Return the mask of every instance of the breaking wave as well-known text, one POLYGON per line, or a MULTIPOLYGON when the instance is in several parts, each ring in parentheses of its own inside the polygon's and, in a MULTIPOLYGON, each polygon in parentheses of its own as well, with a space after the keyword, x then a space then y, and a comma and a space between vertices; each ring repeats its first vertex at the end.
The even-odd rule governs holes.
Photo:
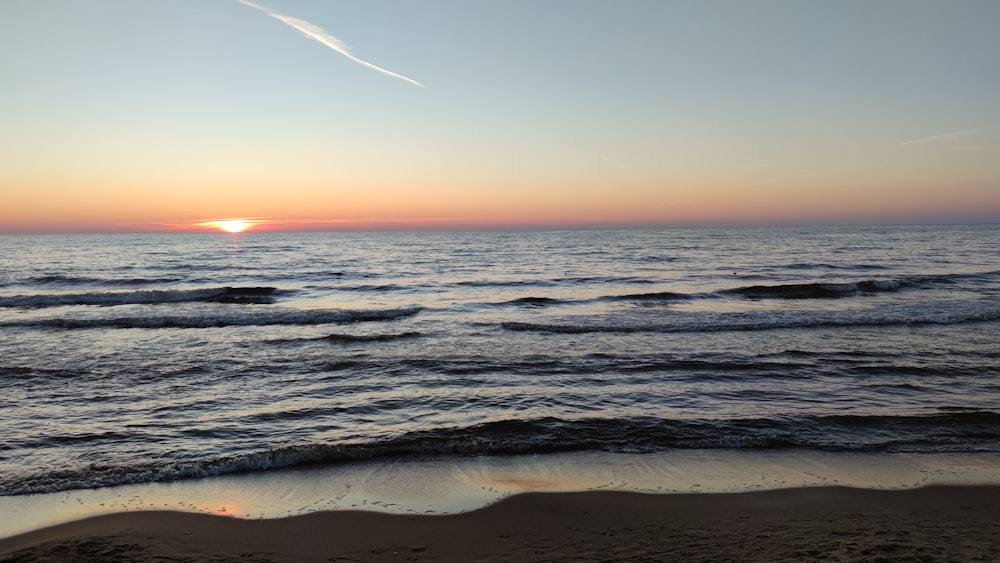
POLYGON ((394 334, 369 334, 361 335, 339 334, 333 334, 317 339, 326 341, 332 344, 347 344, 356 343, 385 342, 403 339, 415 338, 423 336, 421 332, 413 331, 409 332, 394 334))
POLYGON ((803 416, 772 419, 680 420, 645 418, 567 420, 552 418, 529 420, 512 419, 474 425, 404 433, 397 436, 365 442, 334 444, 303 444, 195 461, 169 461, 134 465, 92 464, 78 469, 42 472, 3 482, 0 495, 29 494, 147 482, 159 482, 251 471, 258 471, 314 463, 326 463, 398 457, 507 455, 585 450, 630 453, 645 453, 674 449, 762 449, 808 448, 828 451, 941 452, 996 451, 1000 446, 1000 414, 990 411, 944 413, 926 416, 803 416))
POLYGON ((226 287, 202 288, 200 289, 179 289, 47 294, 27 295, 0 297, 0 307, 11 308, 46 308, 50 307, 92 305, 97 306, 111 306, 144 304, 148 305, 191 302, 239 303, 246 304, 272 304, 276 296, 286 293, 273 287, 226 287))
POLYGON ((759 285, 735 288, 721 291, 722 294, 735 295, 753 299, 767 298, 788 299, 839 298, 859 294, 898 290, 903 286, 904 282, 897 280, 867 280, 858 282, 832 283, 815 283, 768 285, 759 285))
POLYGON ((92 318, 72 317, 9 321, 0 323, 0 326, 27 326, 72 329, 111 328, 201 328, 239 326, 349 324, 358 322, 387 321, 416 315, 422 308, 418 306, 404 308, 359 310, 290 310, 286 309, 220 310, 194 315, 142 315, 92 318))
POLYGON ((753 331, 803 328, 927 325, 951 325, 964 323, 1000 320, 1000 301, 993 298, 967 301, 939 302, 923 305, 887 307, 871 310, 798 311, 774 311, 723 313, 689 313, 682 315, 672 315, 604 317, 593 321, 543 322, 510 321, 500 324, 506 330, 569 334, 596 333, 629 333, 644 332, 667 333, 692 332, 753 331))

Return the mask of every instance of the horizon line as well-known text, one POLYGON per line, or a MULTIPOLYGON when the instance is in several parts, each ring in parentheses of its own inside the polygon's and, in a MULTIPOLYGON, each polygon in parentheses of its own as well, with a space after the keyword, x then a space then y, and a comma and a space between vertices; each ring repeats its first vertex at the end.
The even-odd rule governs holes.
POLYGON ((164 234, 197 234, 237 236, 248 233, 277 233, 366 232, 473 232, 631 230, 707 228, 793 228, 852 227, 961 226, 999 225, 1000 218, 916 218, 912 217, 884 218, 867 219, 855 218, 834 219, 830 218, 811 221, 798 219, 657 221, 633 221, 561 223, 527 223, 431 225, 410 224, 365 226, 356 224, 337 227, 327 225, 311 227, 303 226, 288 228, 256 228, 267 224, 261 223, 243 231, 234 233, 215 228, 200 227, 193 225, 188 228, 124 228, 120 225, 96 225, 90 228, 72 227, 63 229, 51 227, 31 228, 16 230, 0 230, 1 236, 164 234))

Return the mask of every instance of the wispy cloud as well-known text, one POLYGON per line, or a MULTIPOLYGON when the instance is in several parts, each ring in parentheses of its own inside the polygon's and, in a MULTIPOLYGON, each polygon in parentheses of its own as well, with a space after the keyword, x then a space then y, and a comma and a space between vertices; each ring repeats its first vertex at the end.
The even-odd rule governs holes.
POLYGON ((236 0, 240 3, 258 10, 282 22, 298 31, 308 38, 312 39, 337 52, 356 63, 391 77, 410 83, 424 89, 424 84, 405 76, 376 65, 355 56, 344 43, 321 28, 306 21, 281 14, 247 0, 236 0))
POLYGON ((742 169, 765 168, 769 168, 789 166, 798 164, 797 162, 787 161, 781 162, 769 162, 746 164, 728 166, 727 169, 742 169))
MULTIPOLYGON (((873 164, 813 172, 763 180, 747 184, 747 187, 774 185, 779 183, 806 178, 812 178, 828 176, 832 176, 870 170, 886 168, 894 165, 892 164, 884 164, 873 164)), ((773 166, 797 165, 800 163, 792 162, 787 163, 773 163, 773 166)), ((746 166, 728 167, 731 168, 745 168, 754 167, 757 165, 744 165, 746 166)), ((761 167, 770 166, 761 164, 761 167)))
POLYGON ((890 166, 887 164, 873 164, 869 165, 855 167, 824 171, 800 175, 796 178, 803 178, 825 176, 843 174, 867 170, 884 168, 890 166))
POLYGON ((901 143, 897 146, 905 146, 929 143, 959 138, 974 134, 979 130, 977 129, 971 129, 934 135, 911 140, 901 143))
POLYGON ((116 227, 132 230, 148 231, 173 230, 189 230, 194 227, 225 228, 224 223, 234 227, 238 224, 243 225, 243 229, 248 229, 260 225, 270 224, 272 222, 266 217, 236 217, 224 219, 166 219, 155 221, 146 221, 124 222, 115 223, 116 227))

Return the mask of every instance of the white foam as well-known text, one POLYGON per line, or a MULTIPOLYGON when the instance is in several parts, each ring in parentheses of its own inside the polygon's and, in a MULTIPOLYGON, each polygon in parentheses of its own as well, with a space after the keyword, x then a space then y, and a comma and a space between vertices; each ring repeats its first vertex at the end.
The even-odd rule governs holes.
POLYGON ((614 490, 653 493, 730 492, 831 485, 878 489, 904 489, 936 484, 1000 484, 1000 454, 912 454, 834 453, 798 450, 765 451, 689 450, 646 454, 570 453, 499 457, 479 457, 346 463, 247 473, 166 483, 153 483, 44 494, 0 497, 0 538, 94 515, 137 510, 174 510, 219 514, 242 518, 277 518, 325 510, 361 509, 397 513, 455 513, 479 508, 512 494, 533 491, 553 492, 595 490, 614 490))

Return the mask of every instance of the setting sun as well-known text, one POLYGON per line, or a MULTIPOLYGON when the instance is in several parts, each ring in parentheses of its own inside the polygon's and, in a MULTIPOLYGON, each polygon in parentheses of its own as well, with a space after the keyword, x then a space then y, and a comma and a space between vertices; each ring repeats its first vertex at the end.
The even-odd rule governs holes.
POLYGON ((248 222, 240 220, 228 220, 226 221, 222 221, 218 223, 219 228, 228 232, 233 233, 241 232, 245 230, 250 226, 248 222))
POLYGON ((206 222, 198 223, 197 226, 206 227, 220 230, 231 233, 240 233, 250 228, 260 222, 258 221, 243 219, 225 219, 223 220, 208 221, 206 222))

